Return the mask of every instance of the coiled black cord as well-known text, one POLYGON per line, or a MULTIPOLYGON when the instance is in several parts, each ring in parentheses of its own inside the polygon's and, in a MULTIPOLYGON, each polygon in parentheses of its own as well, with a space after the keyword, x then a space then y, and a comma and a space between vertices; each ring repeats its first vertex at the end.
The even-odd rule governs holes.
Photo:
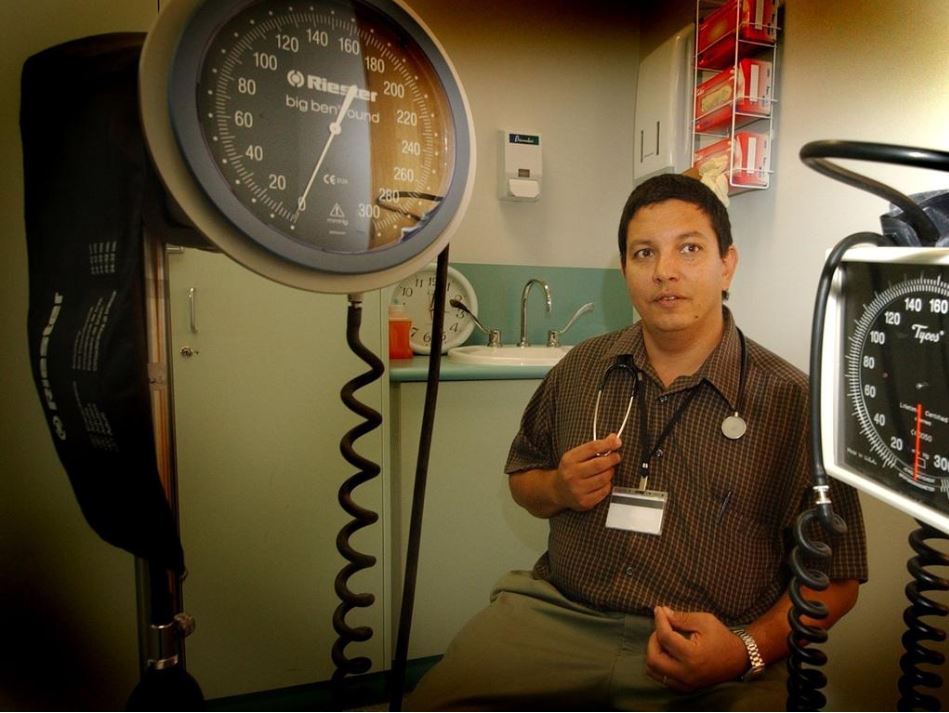
POLYGON ((822 440, 820 421, 821 360, 826 309, 835 273, 845 253, 854 246, 864 244, 881 245, 890 242, 883 236, 875 233, 863 232, 846 237, 837 244, 826 260, 819 280, 812 324, 810 360, 810 446, 814 497, 814 506, 800 514, 794 529, 795 544, 790 557, 792 577, 788 588, 792 606, 788 614, 790 629, 788 640, 788 710, 818 710, 824 706, 826 699, 821 690, 826 684, 826 676, 818 669, 826 663, 826 655, 815 646, 828 640, 824 628, 804 624, 802 616, 819 621, 827 617, 828 611, 823 603, 805 598, 803 591, 804 585, 814 591, 823 591, 830 585, 826 573, 806 565, 804 557, 810 557, 811 561, 826 562, 831 558, 831 547, 813 537, 818 524, 830 537, 846 533, 846 523, 833 511, 828 477, 823 463, 822 440))
POLYGON ((376 598, 370 593, 354 593, 349 589, 348 580, 354 574, 375 564, 377 558, 358 551, 349 544, 350 537, 359 530, 376 522, 379 514, 355 504, 352 495, 355 488, 377 476, 380 471, 379 465, 359 455, 353 448, 354 441, 378 427, 382 421, 382 415, 354 397, 354 392, 378 379, 384 372, 384 363, 361 342, 359 335, 362 313, 362 299, 356 295, 350 295, 347 319, 347 342, 352 351, 369 366, 369 370, 348 381, 340 392, 345 406, 365 420, 348 431, 340 441, 340 450, 346 461, 360 470, 346 480, 339 489, 338 500, 342 508, 354 519, 344 525, 337 537, 337 550, 347 561, 335 579, 335 591, 341 602, 333 614, 333 625, 338 637, 332 648, 332 658, 336 666, 332 680, 339 684, 346 675, 366 673, 372 665, 368 657, 347 658, 344 648, 354 641, 362 642, 370 639, 373 632, 369 626, 352 627, 347 624, 346 616, 352 608, 371 606, 376 598))
POLYGON ((927 647, 924 642, 943 642, 946 638, 946 632, 922 621, 924 616, 949 616, 949 607, 925 596, 923 592, 940 591, 949 591, 949 580, 938 576, 928 568, 936 566, 949 567, 949 557, 926 543, 927 539, 949 540, 949 534, 943 533, 924 523, 920 523, 920 528, 911 533, 909 541, 917 556, 908 560, 907 567, 914 580, 906 586, 905 591, 910 603, 903 616, 907 629, 902 638, 905 652, 899 661, 902 672, 898 685, 901 696, 897 705, 897 710, 940 710, 940 701, 934 696, 918 691, 917 686, 938 690, 944 681, 939 673, 922 669, 921 665, 939 667, 945 663, 945 655, 927 647))

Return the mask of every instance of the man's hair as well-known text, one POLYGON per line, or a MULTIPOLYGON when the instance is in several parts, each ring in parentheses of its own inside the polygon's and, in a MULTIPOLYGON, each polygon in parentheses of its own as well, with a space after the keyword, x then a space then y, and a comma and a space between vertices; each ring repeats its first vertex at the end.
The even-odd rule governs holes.
POLYGON ((639 209, 671 199, 676 199, 695 205, 708 217, 717 238, 720 256, 724 257, 727 250, 733 243, 729 216, 723 203, 710 188, 697 179, 679 174, 662 174, 647 180, 633 190, 625 204, 619 224, 618 237, 621 264, 625 265, 627 245, 627 232, 629 224, 639 209))

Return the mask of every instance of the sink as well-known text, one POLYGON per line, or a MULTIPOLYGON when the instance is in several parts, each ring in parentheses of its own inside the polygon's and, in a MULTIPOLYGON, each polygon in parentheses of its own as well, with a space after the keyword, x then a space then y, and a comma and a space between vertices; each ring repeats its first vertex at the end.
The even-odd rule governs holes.
POLYGON ((491 347, 484 345, 474 345, 453 348, 447 351, 448 358, 456 362, 475 365, 522 366, 553 366, 570 350, 570 346, 549 347, 545 346, 533 346, 521 347, 514 345, 508 345, 497 347, 491 347))

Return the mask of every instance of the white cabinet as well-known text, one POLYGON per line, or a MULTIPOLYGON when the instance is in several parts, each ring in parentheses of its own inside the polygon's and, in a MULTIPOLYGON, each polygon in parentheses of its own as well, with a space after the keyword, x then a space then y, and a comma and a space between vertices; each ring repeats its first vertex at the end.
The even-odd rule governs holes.
MULTIPOLYGON (((530 569, 546 548, 548 522, 531 516, 512 501, 503 467, 526 403, 539 384, 538 380, 508 381, 453 381, 440 383, 425 503, 414 614, 409 650, 410 659, 442 654, 457 631, 475 613, 487 605, 493 585, 507 570, 530 569)), ((397 627, 401 593, 401 567, 405 560, 418 443, 425 390, 425 383, 401 383, 390 386, 391 529, 392 535, 393 627, 397 627)))
MULTIPOLYGON (((181 533, 189 574, 184 586, 185 609, 196 617, 197 629, 187 641, 188 666, 209 699, 329 680, 336 669, 329 654, 336 637, 331 618, 339 603, 333 583, 345 560, 336 551, 336 534, 349 519, 336 500, 340 484, 357 471, 339 455, 339 438, 361 420, 340 402, 339 391, 347 380, 367 369, 345 343, 346 298, 304 292, 280 286, 254 274, 220 254, 189 250, 168 255, 172 321, 173 369, 181 533)), ((507 569, 530 569, 546 547, 547 523, 530 516, 511 501, 502 467, 523 410, 538 380, 445 382, 441 383, 431 458, 410 658, 440 655, 461 625, 487 602, 493 584, 507 569)), ((383 425, 354 444, 358 453, 384 466, 382 475, 354 490, 355 502, 380 514, 380 521, 355 533, 351 543, 378 562, 349 580, 352 591, 375 594, 373 607, 351 611, 346 621, 374 629, 370 641, 347 646, 348 657, 369 656, 376 672, 389 668, 400 608, 401 584, 425 383, 392 384, 384 378, 355 394, 378 411, 386 411, 383 425)), ((383 350, 380 292, 366 293, 361 338, 377 354, 383 350)))
MULTIPOLYGON (((181 531, 189 575, 184 585, 185 609, 196 617, 197 629, 187 641, 188 666, 209 699, 327 680, 335 669, 329 654, 336 637, 331 617, 339 602, 332 584, 344 561, 335 549, 336 535, 348 518, 337 503, 338 486, 357 470, 339 456, 339 439, 360 420, 339 401, 342 384, 367 368, 345 345, 346 296, 319 295, 283 287, 254 274, 220 254, 188 250, 169 256, 173 352, 173 367, 181 531), (195 315, 193 332, 188 297, 193 288, 195 315), (193 355, 181 355, 186 346, 193 355)), ((370 609, 354 610, 346 621, 374 628, 371 641, 346 647, 347 656, 369 655, 378 670, 389 666, 383 655, 383 526, 381 521, 357 533, 352 542, 358 550, 375 555, 381 563, 349 580, 352 591, 375 593, 378 602, 370 609)), ((378 353, 381 342, 379 293, 366 294, 362 340, 378 353)), ((381 477, 354 490, 356 502, 379 513, 383 505, 381 477)), ((356 441, 357 452, 381 464, 382 428, 356 441)), ((382 380, 357 392, 357 398, 381 411, 382 380)))

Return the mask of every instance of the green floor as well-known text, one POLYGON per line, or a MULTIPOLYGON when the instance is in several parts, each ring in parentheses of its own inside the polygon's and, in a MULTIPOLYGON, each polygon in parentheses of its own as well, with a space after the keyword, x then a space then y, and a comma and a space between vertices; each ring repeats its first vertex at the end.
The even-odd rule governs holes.
MULTIPOLYGON (((369 708, 384 710, 389 698, 388 671, 346 678, 339 686, 330 681, 237 696, 208 700, 205 709, 212 711, 293 711, 316 710, 353 710, 369 708)), ((413 689, 423 674, 441 658, 436 656, 407 662, 405 692, 413 689)))

